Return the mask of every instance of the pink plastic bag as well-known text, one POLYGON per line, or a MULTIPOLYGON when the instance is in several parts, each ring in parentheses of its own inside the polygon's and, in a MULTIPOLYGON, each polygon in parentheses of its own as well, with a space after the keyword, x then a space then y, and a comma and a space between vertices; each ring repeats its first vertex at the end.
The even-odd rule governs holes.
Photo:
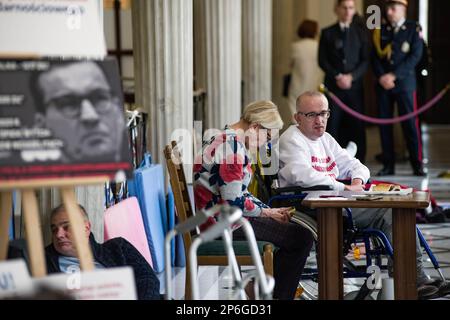
POLYGON ((106 210, 104 216, 104 240, 106 241, 113 238, 122 237, 132 244, 142 255, 153 268, 153 265, 151 255, 140 209, 138 201, 136 197, 130 197, 111 207, 106 210))

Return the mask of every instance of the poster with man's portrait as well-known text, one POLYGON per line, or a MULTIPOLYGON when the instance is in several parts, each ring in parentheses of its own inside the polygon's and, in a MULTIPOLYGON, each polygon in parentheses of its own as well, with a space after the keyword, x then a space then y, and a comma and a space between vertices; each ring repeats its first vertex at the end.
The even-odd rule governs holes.
POLYGON ((12 61, 0 60, 0 182, 5 181, 70 177, 79 177, 108 176, 112 178, 119 172, 129 173, 131 165, 123 106, 122 88, 117 63, 113 58, 100 61, 12 61))

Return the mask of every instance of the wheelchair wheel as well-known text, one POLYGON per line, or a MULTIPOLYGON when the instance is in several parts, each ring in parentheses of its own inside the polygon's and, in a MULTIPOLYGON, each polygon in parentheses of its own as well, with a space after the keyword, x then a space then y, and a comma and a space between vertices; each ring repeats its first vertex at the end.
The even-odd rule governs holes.
POLYGON ((304 213, 297 211, 291 219, 291 221, 300 225, 307 229, 312 233, 315 242, 316 241, 318 240, 318 229, 316 220, 304 213))
MULTIPOLYGON (((309 216, 297 211, 290 221, 297 223, 311 231, 314 239, 314 245, 306 261, 302 278, 299 283, 296 298, 303 300, 318 300, 318 276, 316 250, 316 244, 318 240, 318 233, 317 222, 309 216)), ((344 296, 346 296, 350 293, 360 289, 358 288, 364 283, 364 279, 344 278, 343 283, 344 296)), ((348 259, 344 256, 343 267, 350 265, 348 259)))

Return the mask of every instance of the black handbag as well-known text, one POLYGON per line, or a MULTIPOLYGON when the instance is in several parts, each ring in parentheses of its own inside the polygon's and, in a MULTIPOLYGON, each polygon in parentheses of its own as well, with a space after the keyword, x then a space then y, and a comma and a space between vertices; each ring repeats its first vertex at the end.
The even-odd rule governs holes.
POLYGON ((283 76, 283 86, 282 91, 283 97, 288 97, 289 93, 289 89, 291 81, 291 77, 292 77, 291 73, 290 73, 283 76))

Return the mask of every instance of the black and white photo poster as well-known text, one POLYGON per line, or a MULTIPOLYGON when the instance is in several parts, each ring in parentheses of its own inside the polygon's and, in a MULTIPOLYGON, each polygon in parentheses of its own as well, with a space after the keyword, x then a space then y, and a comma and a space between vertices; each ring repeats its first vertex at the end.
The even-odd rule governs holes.
POLYGON ((115 176, 117 172, 129 173, 131 166, 123 107, 123 97, 117 63, 112 58, 102 61, 71 61, 55 62, 39 60, 31 61, 12 61, 0 60, 0 181, 70 177, 85 177, 101 175, 115 176))

